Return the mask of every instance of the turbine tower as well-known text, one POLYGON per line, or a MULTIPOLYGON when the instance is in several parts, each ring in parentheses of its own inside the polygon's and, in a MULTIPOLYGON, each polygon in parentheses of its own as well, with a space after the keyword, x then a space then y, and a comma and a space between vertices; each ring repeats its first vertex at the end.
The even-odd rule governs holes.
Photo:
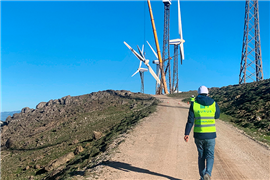
POLYGON ((247 83, 248 80, 257 81, 263 80, 263 71, 262 67, 261 48, 260 38, 259 19, 259 15, 258 0, 246 0, 245 9, 245 15, 244 32, 242 49, 242 53, 240 67, 239 84, 247 83))
POLYGON ((173 92, 177 91, 178 93, 179 89, 179 86, 178 81, 179 83, 178 76, 178 47, 180 44, 180 51, 181 57, 180 55, 181 60, 181 64, 182 64, 182 60, 184 60, 184 51, 183 42, 184 44, 185 40, 183 40, 182 28, 181 15, 180 8, 180 4, 179 0, 178 1, 178 30, 180 38, 181 39, 176 39, 170 40, 170 45, 174 45, 174 54, 173 69, 173 73, 172 90, 173 92))
POLYGON ((132 75, 132 77, 139 72, 140 73, 141 83, 141 93, 144 93, 144 72, 148 70, 145 68, 141 68, 142 62, 141 60, 140 63, 139 67, 136 72, 132 75))
POLYGON ((165 74, 168 78, 169 82, 169 89, 170 93, 172 93, 171 78, 170 58, 169 55, 170 55, 169 50, 169 35, 170 17, 170 10, 171 0, 162 0, 164 4, 164 24, 163 41, 163 48, 162 57, 164 65, 163 66, 165 70, 165 74))

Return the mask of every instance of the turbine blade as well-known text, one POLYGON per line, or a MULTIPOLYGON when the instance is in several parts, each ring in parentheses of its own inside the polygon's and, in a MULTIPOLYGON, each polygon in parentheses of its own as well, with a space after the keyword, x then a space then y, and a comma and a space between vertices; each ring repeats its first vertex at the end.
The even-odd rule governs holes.
POLYGON ((180 46, 180 51, 182 60, 184 60, 184 50, 183 43, 181 43, 180 46))
MULTIPOLYGON (((145 53, 144 52, 144 45, 142 45, 142 53, 145 53)), ((143 55, 144 55, 145 54, 143 54, 143 55)))
POLYGON ((139 60, 144 61, 144 58, 142 57, 133 49, 124 41, 124 43, 133 53, 139 60))
POLYGON ((181 16, 180 7, 180 1, 178 0, 178 21, 179 31, 180 39, 183 39, 182 28, 181 16))
POLYGON ((138 45, 137 46, 138 50, 141 56, 144 58, 144 56, 138 45))
MULTIPOLYGON (((159 65, 157 65, 158 67, 158 74, 157 76, 159 79, 160 75, 160 70, 159 65)), ((158 84, 158 81, 156 81, 156 88, 158 84)))
POLYGON ((139 70, 141 68, 142 62, 143 61, 140 61, 139 70))
POLYGON ((139 69, 131 76, 132 77, 139 72, 139 69))
POLYGON ((147 42, 148 44, 155 55, 158 60, 158 55, 157 54, 149 43, 147 40, 147 42))
POLYGON ((151 72, 151 74, 156 80, 158 84, 160 84, 160 80, 155 73, 149 64, 144 64, 148 67, 150 74, 151 72))

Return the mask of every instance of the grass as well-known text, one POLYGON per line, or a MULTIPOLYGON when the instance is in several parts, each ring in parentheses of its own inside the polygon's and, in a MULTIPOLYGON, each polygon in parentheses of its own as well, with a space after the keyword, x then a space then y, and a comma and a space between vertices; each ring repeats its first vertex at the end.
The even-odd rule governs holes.
POLYGON ((1 170, 1 179, 5 180, 14 179, 29 179, 28 176, 34 176, 35 179, 53 179, 57 177, 62 177, 59 179, 67 179, 79 169, 88 166, 90 162, 100 154, 106 150, 108 146, 119 134, 124 133, 133 126, 141 119, 146 116, 155 111, 157 103, 155 99, 137 99, 139 100, 130 99, 127 104, 114 106, 108 106, 105 108, 90 112, 79 112, 74 116, 70 116, 66 121, 58 123, 60 124, 45 132, 43 132, 34 137, 29 145, 23 149, 11 150, 5 152, 10 154, 3 159, 1 170), (53 177, 48 176, 48 173, 36 174, 39 170, 34 168, 35 165, 39 165, 42 167, 48 166, 49 162, 58 158, 70 152, 73 152, 78 145, 80 145, 84 148, 83 152, 75 156, 76 157, 66 164, 66 168, 61 172, 60 172, 53 177), (101 132, 104 136, 98 140, 94 140, 92 136, 93 131, 101 132), (78 144, 72 144, 74 139, 79 140, 78 144), (136 107, 130 108, 133 103, 136 103, 136 107), (26 166, 31 166, 28 170, 24 170, 26 166), (42 145, 37 145, 38 142, 42 142, 42 145), (90 144, 87 147, 86 144, 90 144))
POLYGON ((256 140, 266 144, 269 146, 270 146, 270 136, 267 134, 263 132, 259 132, 258 129, 254 128, 255 127, 248 128, 250 127, 243 127, 243 126, 236 123, 234 122, 237 121, 237 118, 235 118, 229 115, 222 113, 221 114, 219 119, 229 123, 233 125, 235 127, 241 130, 247 134, 249 136, 255 139, 256 140))

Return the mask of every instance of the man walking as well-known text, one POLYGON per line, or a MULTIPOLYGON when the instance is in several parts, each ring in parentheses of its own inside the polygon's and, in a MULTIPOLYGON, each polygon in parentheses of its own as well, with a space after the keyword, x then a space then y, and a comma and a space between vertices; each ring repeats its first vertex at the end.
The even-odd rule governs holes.
POLYGON ((190 98, 190 102, 194 102, 195 100, 195 98, 193 94, 190 98))
POLYGON ((220 115, 220 110, 218 105, 212 98, 208 97, 208 89, 204 86, 200 86, 198 90, 198 95, 195 99, 195 101, 191 103, 189 111, 188 120, 186 124, 184 140, 188 143, 190 132, 195 120, 194 133, 195 143, 197 147, 198 153, 198 163, 199 173, 202 180, 210 180, 213 166, 214 162, 214 151, 216 134, 215 119, 218 119, 220 115))

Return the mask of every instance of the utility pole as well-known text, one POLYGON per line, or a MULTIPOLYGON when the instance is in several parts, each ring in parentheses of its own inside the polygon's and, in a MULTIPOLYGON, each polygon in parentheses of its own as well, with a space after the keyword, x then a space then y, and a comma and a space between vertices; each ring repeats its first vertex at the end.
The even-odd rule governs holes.
POLYGON ((248 80, 257 81, 263 80, 263 70, 262 66, 261 49, 260 36, 259 19, 259 15, 258 0, 246 0, 245 11, 244 35, 243 38, 242 53, 240 67, 239 84, 243 84, 247 83, 248 80))

